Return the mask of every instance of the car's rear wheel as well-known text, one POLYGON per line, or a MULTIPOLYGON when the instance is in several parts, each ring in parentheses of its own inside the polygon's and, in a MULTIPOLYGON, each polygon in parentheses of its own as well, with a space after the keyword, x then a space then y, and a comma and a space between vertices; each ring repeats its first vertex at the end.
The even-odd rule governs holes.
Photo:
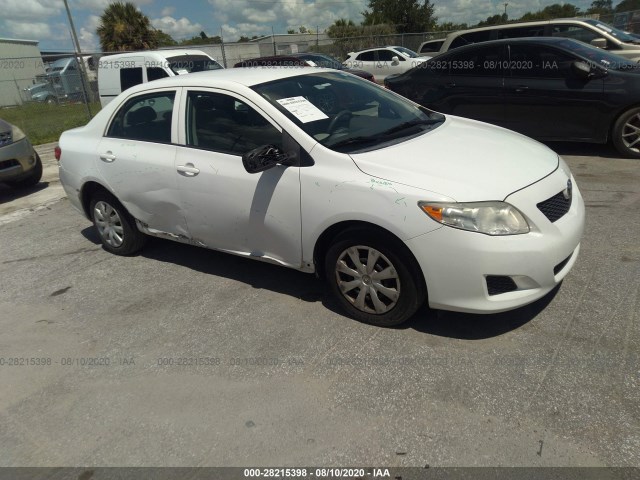
POLYGON ((94 194, 91 201, 90 206, 91 217, 102 243, 105 249, 112 253, 120 255, 129 255, 138 251, 143 247, 147 237, 135 227, 135 221, 117 199, 107 192, 100 191, 94 194))
POLYGON ((612 140, 614 145, 619 152, 626 157, 636 158, 640 158, 640 108, 632 108, 621 115, 616 121, 612 130, 612 140))
POLYGON ((325 259, 325 275, 333 295, 351 317, 367 323, 382 326, 392 326, 401 324, 410 318, 424 302, 426 296, 422 278, 415 260, 405 246, 391 235, 367 228, 348 230, 339 235, 328 249, 325 259))
POLYGON ((8 182, 11 186, 19 188, 26 188, 31 187, 37 185, 40 181, 42 176, 43 170, 43 166, 40 157, 36 152, 35 157, 35 164, 33 168, 29 173, 28 176, 20 180, 8 182))

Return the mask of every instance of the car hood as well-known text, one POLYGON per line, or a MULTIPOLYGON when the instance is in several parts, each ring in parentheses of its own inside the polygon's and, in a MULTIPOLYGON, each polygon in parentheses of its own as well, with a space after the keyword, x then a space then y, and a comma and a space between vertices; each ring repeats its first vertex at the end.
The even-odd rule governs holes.
POLYGON ((428 190, 461 202, 503 200, 510 194, 531 184, 550 174, 558 167, 559 159, 557 154, 539 142, 506 129, 476 121, 448 115, 444 124, 422 135, 391 146, 368 152, 350 154, 357 166, 366 174, 390 181, 428 190))

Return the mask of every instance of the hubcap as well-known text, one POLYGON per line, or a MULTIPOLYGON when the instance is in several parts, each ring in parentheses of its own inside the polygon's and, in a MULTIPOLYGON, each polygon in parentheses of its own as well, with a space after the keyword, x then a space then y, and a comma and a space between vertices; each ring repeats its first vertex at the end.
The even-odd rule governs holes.
POLYGON ((122 245, 124 238, 124 232, 121 219, 117 211, 110 205, 103 201, 98 201, 94 207, 94 220, 99 233, 105 243, 116 248, 122 245))
POLYGON ((622 130, 622 140, 625 146, 631 150, 636 152, 640 152, 640 114, 636 114, 630 118, 624 126, 622 130))
POLYGON ((360 245, 351 247, 343 251, 338 258, 335 270, 337 284, 343 296, 355 307, 359 310, 368 313, 383 314, 395 307, 400 295, 400 279, 394 266, 388 258, 380 252, 370 247, 360 245))

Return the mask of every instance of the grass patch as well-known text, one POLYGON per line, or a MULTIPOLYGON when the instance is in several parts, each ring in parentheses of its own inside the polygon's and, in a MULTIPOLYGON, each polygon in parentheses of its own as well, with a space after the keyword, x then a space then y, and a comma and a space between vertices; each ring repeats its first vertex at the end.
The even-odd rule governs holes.
MULTIPOLYGON (((66 104, 56 104, 50 105, 42 103, 31 103, 16 107, 0 109, 0 118, 17 126, 24 131, 31 143, 35 145, 57 141, 62 132, 69 129, 85 125, 89 120, 86 106, 80 103, 66 104)), ((89 105, 93 116, 101 109, 99 101, 89 105)))

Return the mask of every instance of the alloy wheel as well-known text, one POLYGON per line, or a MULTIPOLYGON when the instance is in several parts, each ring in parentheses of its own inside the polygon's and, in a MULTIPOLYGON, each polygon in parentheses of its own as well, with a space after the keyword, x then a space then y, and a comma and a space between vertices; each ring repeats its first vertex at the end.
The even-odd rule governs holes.
POLYGON ((117 248, 123 244, 124 238, 124 230, 121 218, 116 209, 104 201, 99 201, 95 204, 93 213, 96 226, 100 235, 105 242, 112 247, 117 248))

